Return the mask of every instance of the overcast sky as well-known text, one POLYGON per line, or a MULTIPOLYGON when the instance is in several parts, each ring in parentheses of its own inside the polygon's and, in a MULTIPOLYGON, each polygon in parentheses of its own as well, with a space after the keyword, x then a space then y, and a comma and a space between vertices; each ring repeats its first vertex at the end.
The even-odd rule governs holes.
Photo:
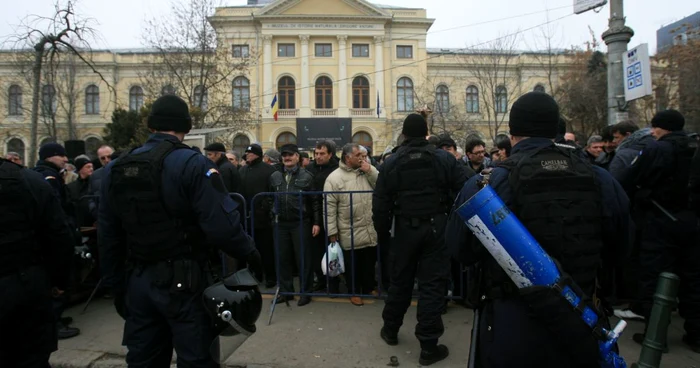
MULTIPOLYGON (((428 17, 436 19, 428 35, 428 47, 445 48, 456 48, 473 47, 500 36, 529 28, 562 17, 566 17, 550 24, 552 33, 556 35, 555 46, 567 48, 573 45, 581 46, 591 38, 588 28, 590 26, 598 39, 607 28, 609 8, 606 4, 598 14, 592 11, 579 15, 566 15, 573 13, 573 0, 379 0, 374 3, 407 7, 427 7, 428 17), (460 27, 443 33, 439 31, 460 27), (536 13, 520 17, 522 14, 536 13), (516 17, 506 20, 498 19, 516 17)), ((93 0, 80 0, 78 13, 95 19, 95 27, 103 37, 93 48, 127 48, 142 47, 141 38, 143 19, 166 15, 172 0, 121 0, 115 1, 93 0)), ((630 44, 630 48, 641 43, 649 43, 650 51, 656 52, 656 30, 664 25, 700 11, 700 2, 696 0, 627 0, 626 13, 628 26, 632 27, 636 33, 630 44)), ((14 26, 29 14, 52 15, 53 0, 16 0, 4 5, 0 15, 0 40, 13 33, 14 26)), ((522 31, 520 48, 524 50, 542 48, 542 30, 522 31)), ((223 5, 245 5, 247 0, 222 0, 223 5)))

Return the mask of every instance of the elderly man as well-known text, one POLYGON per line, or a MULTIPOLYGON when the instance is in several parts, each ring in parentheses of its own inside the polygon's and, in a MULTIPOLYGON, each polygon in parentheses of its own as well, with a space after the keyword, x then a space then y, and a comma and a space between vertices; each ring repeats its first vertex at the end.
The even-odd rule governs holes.
POLYGON ((283 164, 279 162, 281 161, 281 157, 280 152, 275 149, 268 149, 265 153, 263 157, 263 162, 274 167, 277 170, 281 170, 283 166, 283 164))
POLYGON ((6 154, 6 158, 7 160, 19 165, 23 165, 21 155, 20 157, 19 153, 13 152, 9 152, 6 154))
MULTIPOLYGON (((348 288, 353 295, 369 295, 375 288, 374 274, 374 267, 377 260, 377 235, 371 217, 365 215, 372 210, 372 194, 341 194, 331 193, 326 196, 327 231, 331 242, 338 241, 343 249, 346 268, 346 281, 348 288)), ((357 191, 373 191, 379 174, 376 168, 370 164, 365 152, 358 144, 351 143, 344 146, 342 152, 342 158, 338 168, 329 175, 325 182, 324 187, 324 192, 357 191)), ((360 296, 353 296, 349 299, 353 305, 360 306, 364 304, 360 296)))
POLYGON ((605 143, 600 135, 594 135, 589 138, 585 149, 584 154, 591 164, 595 164, 600 155, 602 154, 604 149, 605 143))
POLYGON ((218 168, 227 190, 230 193, 234 192, 238 193, 241 181, 240 175, 236 166, 229 162, 226 156, 226 151, 225 146, 221 143, 211 143, 204 148, 206 155, 218 168))
POLYGON ((233 164, 235 167, 240 169, 240 154, 237 152, 230 150, 226 152, 226 157, 231 164, 233 164))
POLYGON ((80 155, 74 159, 77 176, 75 180, 66 186, 68 199, 73 205, 75 209, 75 213, 78 226, 93 226, 96 218, 92 217, 90 211, 90 200, 81 200, 84 196, 88 195, 89 189, 90 178, 93 173, 93 165, 91 162, 89 157, 85 155, 80 155))

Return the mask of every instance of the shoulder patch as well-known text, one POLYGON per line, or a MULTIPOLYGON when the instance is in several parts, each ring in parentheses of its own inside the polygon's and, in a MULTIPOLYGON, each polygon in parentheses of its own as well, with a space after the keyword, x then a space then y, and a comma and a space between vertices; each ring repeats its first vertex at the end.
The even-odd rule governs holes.
POLYGON ((219 171, 217 169, 211 168, 211 170, 210 168, 206 174, 207 177, 211 177, 211 175, 215 174, 219 175, 219 171))
POLYGON ((57 179, 53 176, 47 176, 46 175, 45 180, 55 180, 57 179))

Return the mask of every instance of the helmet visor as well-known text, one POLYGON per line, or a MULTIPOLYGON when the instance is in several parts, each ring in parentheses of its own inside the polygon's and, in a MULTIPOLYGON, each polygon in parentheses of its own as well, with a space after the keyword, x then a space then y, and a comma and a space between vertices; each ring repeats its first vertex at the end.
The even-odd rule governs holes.
POLYGON ((214 339, 210 347, 210 353, 213 360, 219 364, 224 364, 226 361, 253 333, 248 331, 244 328, 237 324, 234 320, 229 320, 230 327, 226 328, 221 334, 214 339))

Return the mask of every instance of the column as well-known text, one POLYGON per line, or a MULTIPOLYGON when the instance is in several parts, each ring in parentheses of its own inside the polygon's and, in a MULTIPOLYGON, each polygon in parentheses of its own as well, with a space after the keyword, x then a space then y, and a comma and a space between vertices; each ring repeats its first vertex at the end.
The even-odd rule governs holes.
POLYGON ((339 67, 337 88, 339 101, 338 108, 338 117, 349 117, 348 102, 348 90, 347 71, 347 65, 346 46, 347 36, 343 35, 341 36, 337 36, 339 47, 338 63, 339 67))
POLYGON ((301 35, 299 36, 301 43, 301 80, 298 92, 301 96, 301 100, 300 117, 311 117, 310 95, 313 91, 310 90, 309 71, 309 35, 301 35))
POLYGON ((263 51, 263 93, 264 97, 263 116, 270 119, 272 117, 271 110, 271 103, 274 96, 272 73, 272 49, 271 47, 272 35, 263 35, 264 50, 263 51))
POLYGON ((630 41, 634 34, 633 30, 625 24, 623 0, 612 0, 610 3, 610 10, 609 29, 602 34, 602 38, 608 47, 608 68, 607 66, 608 80, 607 88, 608 96, 608 125, 613 125, 627 119, 628 115, 627 106, 624 95, 625 87, 625 80, 622 59, 630 41))
POLYGON ((385 69, 383 59, 383 36, 374 36, 375 50, 375 85, 376 87, 375 96, 372 96, 373 105, 376 112, 376 94, 379 94, 380 98, 380 117, 384 119, 387 115, 385 106, 389 105, 390 101, 386 101, 386 96, 391 96, 386 91, 384 87, 384 74, 383 70, 385 69))

